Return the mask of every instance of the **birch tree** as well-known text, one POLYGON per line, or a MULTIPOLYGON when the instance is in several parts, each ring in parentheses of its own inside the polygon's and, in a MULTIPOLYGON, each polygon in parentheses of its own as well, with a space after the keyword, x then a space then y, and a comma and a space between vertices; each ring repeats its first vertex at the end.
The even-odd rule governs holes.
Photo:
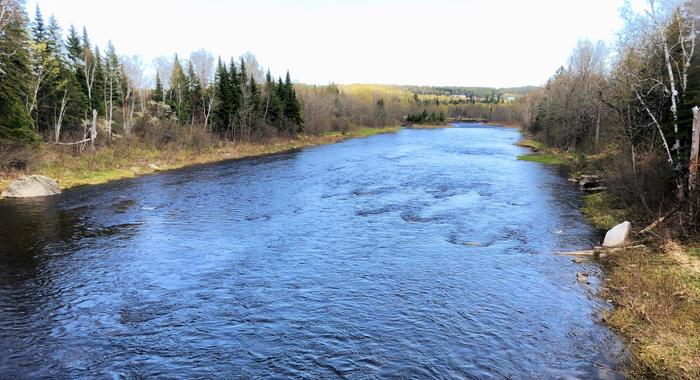
POLYGON ((134 122, 134 115, 137 107, 137 102, 143 104, 145 94, 143 94, 145 83, 145 65, 141 56, 121 57, 121 65, 123 72, 122 107, 124 135, 130 135, 134 122))

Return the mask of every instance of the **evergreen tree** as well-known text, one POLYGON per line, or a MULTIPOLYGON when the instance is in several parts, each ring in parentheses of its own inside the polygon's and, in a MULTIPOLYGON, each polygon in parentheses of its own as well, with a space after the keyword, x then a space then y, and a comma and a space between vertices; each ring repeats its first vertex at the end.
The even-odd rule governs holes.
POLYGON ((177 119, 180 124, 184 124, 188 122, 190 117, 189 86, 189 79, 184 71, 177 55, 175 55, 173 67, 173 71, 171 76, 170 103, 171 107, 174 109, 177 119))
POLYGON ((156 71, 155 87, 152 91, 150 98, 152 101, 159 102, 157 103, 163 102, 163 88, 159 73, 157 72, 156 71))
MULTIPOLYGON (((96 45, 94 53, 91 59, 94 66, 93 70, 94 70, 92 85, 92 96, 91 109, 96 109, 99 115, 106 115, 106 100, 107 82, 105 66, 101 54, 100 50, 96 45)), ((85 44, 85 46, 89 46, 89 44, 85 44)))
POLYGON ((241 79, 236 66, 232 58, 229 65, 229 88, 231 107, 231 118, 232 122, 236 122, 235 118, 239 111, 241 104, 242 95, 241 86, 241 79))
POLYGON ((239 81, 242 86, 247 86, 248 82, 248 78, 246 70, 245 62, 243 57, 241 57, 240 60, 240 72, 239 76, 240 80, 239 81))
MULTIPOLYGON (((201 83, 198 77, 195 72, 194 67, 191 60, 188 65, 188 72, 187 76, 189 80, 189 108, 191 112, 190 118, 193 125, 197 119, 198 115, 202 115, 203 110, 201 106, 202 92, 202 88, 201 83)), ((201 119, 203 120, 203 115, 201 119)))
POLYGON ((231 109, 230 78, 225 64, 219 59, 215 77, 216 95, 217 101, 215 109, 213 111, 215 129, 224 134, 226 133, 231 126, 231 109))
POLYGON ((105 115, 109 121, 114 117, 112 117, 115 107, 119 106, 122 98, 121 89, 122 72, 120 63, 114 47, 111 41, 109 41, 107 47, 106 55, 103 62, 105 81, 103 92, 104 96, 103 95, 106 112, 105 115))
POLYGON ((279 94, 275 82, 272 77, 270 71, 268 70, 266 75, 265 92, 265 107, 264 114, 266 123, 272 126, 278 127, 281 117, 281 102, 279 98, 279 94))
POLYGON ((51 116, 51 127, 56 129, 58 121, 62 121, 60 127, 76 128, 80 127, 80 122, 84 115, 84 111, 87 107, 87 99, 85 95, 82 91, 80 79, 76 73, 82 73, 82 68, 77 68, 76 59, 79 59, 82 49, 79 38, 74 28, 71 28, 65 48, 62 39, 62 34, 61 29, 55 17, 51 16, 49 23, 50 46, 59 62, 60 70, 55 87, 56 91, 51 102, 49 113, 51 116), (60 117, 63 110, 63 118, 60 117), (77 56, 73 54, 77 52, 77 56))
POLYGON ((25 14, 21 2, 14 0, 5 0, 5 6, 11 8, 10 17, 0 39, 0 51, 5 54, 0 54, 0 139, 8 141, 26 143, 35 143, 39 141, 38 137, 31 129, 31 119, 23 100, 27 98, 29 90, 27 84, 30 73, 29 58, 27 48, 29 39, 26 32, 27 23, 25 14))
POLYGON ((303 132, 303 119, 300 105, 296 96, 294 88, 290 78, 289 72, 287 72, 284 87, 284 115, 290 124, 290 128, 289 132, 293 134, 303 132))

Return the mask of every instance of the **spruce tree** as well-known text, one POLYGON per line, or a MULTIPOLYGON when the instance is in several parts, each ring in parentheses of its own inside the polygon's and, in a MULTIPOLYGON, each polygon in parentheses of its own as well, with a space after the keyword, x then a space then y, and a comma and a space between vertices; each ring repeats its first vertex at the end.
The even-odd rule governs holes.
POLYGON ((116 107, 121 105, 120 103, 122 98, 121 89, 122 72, 120 63, 114 47, 111 41, 109 41, 107 47, 106 54, 103 63, 105 79, 104 92, 104 100, 106 112, 105 115, 110 121, 112 119, 112 115, 116 107))
POLYGON ((26 31, 27 23, 25 14, 21 2, 14 0, 5 0, 5 6, 9 7, 11 16, 6 25, 0 43, 0 51, 5 53, 0 55, 0 139, 10 142, 35 143, 39 141, 38 135, 31 130, 31 121, 30 116, 23 101, 28 95, 28 77, 30 73, 29 58, 27 48, 29 41, 26 31))
MULTIPOLYGON (((106 115, 106 102, 107 82, 105 66, 101 54, 100 50, 96 45, 92 61, 94 66, 93 70, 94 70, 92 85, 92 96, 91 109, 96 109, 99 115, 106 115)), ((84 45, 89 47, 89 44, 84 45)))
POLYGON ((284 87, 284 115, 289 124, 289 132, 292 134, 303 132, 303 119, 300 105, 296 96, 289 72, 287 72, 284 87))
POLYGON ((190 114, 190 110, 189 108, 190 102, 188 101, 189 95, 189 81, 186 74, 183 69, 180 61, 177 55, 175 55, 173 67, 173 71, 171 76, 170 103, 171 107, 174 109, 177 119, 180 124, 184 124, 188 122, 190 114))
POLYGON ((215 129, 224 134, 227 132, 231 125, 231 107, 229 75, 226 66, 219 57, 215 80, 216 92, 216 97, 218 101, 213 112, 215 129))
POLYGON ((197 116, 202 114, 201 104, 202 94, 202 88, 201 83, 198 77, 195 72, 194 67, 191 60, 188 65, 188 71, 187 75, 189 82, 189 100, 190 118, 193 125, 197 118, 197 116))
POLYGON ((152 101, 159 102, 157 103, 163 102, 163 88, 159 73, 157 72, 156 71, 155 87, 152 91, 150 98, 152 101))

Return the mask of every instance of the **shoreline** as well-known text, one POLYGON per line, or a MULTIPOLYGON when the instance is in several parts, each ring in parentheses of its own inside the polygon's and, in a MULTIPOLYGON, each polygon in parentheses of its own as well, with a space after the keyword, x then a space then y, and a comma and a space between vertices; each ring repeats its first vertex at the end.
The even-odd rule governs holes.
MULTIPOLYGON (((346 133, 334 132, 317 135, 301 135, 291 139, 272 139, 263 143, 227 143, 222 146, 213 146, 197 152, 184 148, 177 150, 160 149, 153 151, 143 148, 136 148, 118 163, 114 164, 99 162, 111 158, 117 153, 117 147, 102 147, 93 152, 87 152, 77 156, 58 151, 51 145, 41 147, 44 162, 35 170, 31 170, 25 173, 15 172, 0 178, 0 194, 15 179, 30 175, 43 175, 56 181, 62 190, 100 184, 195 166, 262 157, 296 151, 306 148, 338 143, 349 139, 369 137, 379 134, 396 133, 402 128, 398 126, 378 128, 356 128, 346 133), (95 161, 104 166, 89 168, 79 167, 82 161, 95 161)), ((0 200, 5 198, 0 195, 0 200)))
MULTIPOLYGON (((618 335, 629 353, 629 363, 622 368, 625 374, 634 378, 658 377, 663 378, 700 378, 700 291, 700 242, 693 240, 683 242, 665 238, 663 231, 655 231, 655 238, 640 234, 641 226, 637 226, 632 233, 630 246, 592 258, 600 265, 603 272, 602 286, 595 296, 612 304, 612 308, 604 313, 602 323, 618 335), (636 239, 649 247, 641 251, 633 247, 636 239)), ((625 220, 636 221, 631 211, 620 207, 610 193, 603 191, 583 195, 582 213, 591 226, 602 232, 625 220)), ((588 155, 582 161, 569 154, 547 147, 523 133, 523 139, 515 145, 530 149, 532 153, 517 158, 547 164, 567 165, 576 173, 598 174, 588 155), (543 162, 552 156, 559 162, 543 162)))

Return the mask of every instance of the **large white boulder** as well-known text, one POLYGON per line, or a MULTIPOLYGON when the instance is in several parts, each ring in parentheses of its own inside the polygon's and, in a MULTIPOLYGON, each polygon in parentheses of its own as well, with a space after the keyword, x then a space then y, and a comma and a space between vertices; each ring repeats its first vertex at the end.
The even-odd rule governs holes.
POLYGON ((619 224, 614 227, 607 232, 604 239, 603 247, 620 247, 628 244, 628 237, 631 230, 631 223, 627 221, 619 224))
POLYGON ((40 197, 53 195, 61 193, 60 189, 55 181, 47 177, 36 175, 27 176, 11 182, 7 189, 2 194, 3 197, 25 198, 32 197, 40 197))

